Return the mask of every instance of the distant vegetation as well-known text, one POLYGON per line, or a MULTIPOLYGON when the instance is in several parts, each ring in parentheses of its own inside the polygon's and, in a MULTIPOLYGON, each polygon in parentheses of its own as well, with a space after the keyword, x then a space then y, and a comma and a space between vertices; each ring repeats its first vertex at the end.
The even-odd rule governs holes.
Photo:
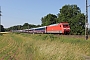
POLYGON ((5 32, 5 30, 3 26, 4 25, 0 25, 0 30, 1 32, 5 32))
POLYGON ((10 34, 3 34, 3 36, 0 36, 0 60, 19 60, 17 59, 22 60, 90 60, 90 39, 87 40, 87 41, 83 38, 85 37, 80 35, 76 36, 70 35, 72 36, 66 35, 68 36, 64 35, 66 36, 63 35, 61 36, 49 34, 48 35, 46 34, 40 35, 42 34, 26 34, 12 33, 10 34))
POLYGON ((24 25, 18 25, 7 28, 6 31, 15 30, 19 30, 32 28, 39 27, 42 25, 37 25, 26 23, 22 24, 24 25))
POLYGON ((41 23, 42 21, 41 25, 37 25, 29 24, 31 22, 26 23, 22 25, 13 26, 6 29, 5 28, 6 31, 15 30, 25 29, 37 27, 51 25, 49 24, 54 24, 62 22, 68 22, 70 25, 71 30, 70 34, 79 35, 84 35, 85 34, 84 30, 85 32, 85 16, 83 12, 82 14, 80 8, 76 5, 64 5, 64 7, 63 5, 61 9, 59 9, 59 13, 56 15, 50 13, 43 17, 41 17, 41 23))

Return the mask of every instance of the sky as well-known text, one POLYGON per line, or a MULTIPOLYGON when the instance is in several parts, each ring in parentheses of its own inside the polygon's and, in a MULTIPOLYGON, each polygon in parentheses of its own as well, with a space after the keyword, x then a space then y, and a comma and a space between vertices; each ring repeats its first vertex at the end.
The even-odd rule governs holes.
MULTIPOLYGON (((0 4, 2 13, 0 14, 2 14, 1 19, 1 24, 5 27, 3 28, 8 28, 15 25, 23 25, 24 23, 35 24, 36 25, 41 24, 41 18, 45 16, 50 13, 53 14, 57 15, 59 13, 59 9, 63 8, 62 7, 62 6, 70 4, 71 6, 71 4, 75 4, 79 7, 80 7, 82 13, 87 14, 85 13, 86 11, 85 6, 86 8, 85 4, 86 6, 85 1, 87 0, 0 0, 0 4)), ((90 7, 88 7, 88 16, 89 20, 88 18, 89 24, 90 26, 90 7)), ((88 0, 88 5, 90 5, 90 0, 88 0)))

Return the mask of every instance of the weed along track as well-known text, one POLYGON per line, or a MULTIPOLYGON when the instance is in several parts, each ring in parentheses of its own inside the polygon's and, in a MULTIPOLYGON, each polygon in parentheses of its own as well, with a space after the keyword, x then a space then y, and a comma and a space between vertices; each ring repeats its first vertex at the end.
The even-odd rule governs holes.
POLYGON ((74 37, 68 36, 70 37, 64 36, 59 36, 51 35, 43 34, 45 35, 37 34, 26 34, 20 33, 22 34, 9 33, 11 34, 6 34, 2 36, 0 36, 0 60, 83 60, 90 59, 89 56, 90 58, 90 39, 86 41, 87 40, 82 40, 82 38, 74 39, 72 38, 74 37))

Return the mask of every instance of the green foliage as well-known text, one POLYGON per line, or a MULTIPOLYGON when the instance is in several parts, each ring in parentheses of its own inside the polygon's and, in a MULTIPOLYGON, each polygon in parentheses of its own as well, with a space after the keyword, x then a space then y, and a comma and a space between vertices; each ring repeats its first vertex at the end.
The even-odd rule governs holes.
POLYGON ((22 34, 19 32, 13 32, 16 34, 22 34))
POLYGON ((0 31, 3 32, 5 32, 5 30, 3 26, 4 25, 0 25, 0 29, 2 29, 0 31))
POLYGON ((48 15, 41 18, 42 24, 42 26, 46 26, 51 24, 55 24, 57 21, 57 16, 53 14, 48 14, 48 15))
POLYGON ((47 34, 49 35, 45 34, 41 35, 43 34, 34 34, 32 35, 31 35, 33 39, 38 40, 49 40, 49 38, 51 42, 52 41, 56 39, 58 37, 56 37, 52 34, 47 34))
POLYGON ((0 36, 4 35, 0 33, 0 36))
POLYGON ((90 35, 90 27, 88 30, 88 34, 90 35))
POLYGON ((70 25, 71 30, 71 34, 79 35, 84 34, 85 28, 85 15, 82 13, 81 12, 80 8, 76 5, 66 5, 61 8, 63 9, 60 9, 60 13, 58 15, 58 22, 68 22, 70 25))

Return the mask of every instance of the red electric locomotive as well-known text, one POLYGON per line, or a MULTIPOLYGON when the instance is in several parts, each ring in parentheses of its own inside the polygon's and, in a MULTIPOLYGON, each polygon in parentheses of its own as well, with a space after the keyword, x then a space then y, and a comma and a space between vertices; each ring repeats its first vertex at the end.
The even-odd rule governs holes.
POLYGON ((69 23, 65 22, 60 23, 47 26, 46 29, 46 33, 56 33, 65 34, 69 34, 70 32, 70 28, 69 23))

